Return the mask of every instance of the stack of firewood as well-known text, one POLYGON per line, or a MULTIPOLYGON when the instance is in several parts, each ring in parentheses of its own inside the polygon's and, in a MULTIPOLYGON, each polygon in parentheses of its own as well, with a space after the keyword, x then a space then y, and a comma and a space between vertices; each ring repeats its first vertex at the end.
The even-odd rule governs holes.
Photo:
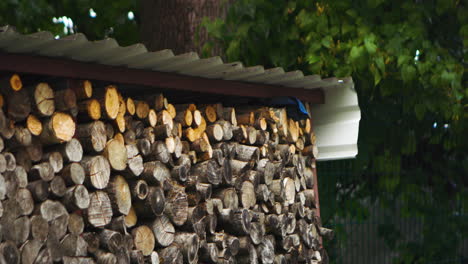
POLYGON ((322 263, 326 258, 321 247, 321 236, 330 237, 334 232, 321 226, 317 213, 314 187, 316 146, 310 119, 295 121, 288 117, 286 109, 252 106, 226 107, 220 104, 170 104, 162 94, 148 94, 133 100, 115 86, 93 87, 90 81, 70 80, 56 80, 48 83, 35 81, 27 86, 16 74, 0 81, 0 249, 0 264, 67 263, 322 263))

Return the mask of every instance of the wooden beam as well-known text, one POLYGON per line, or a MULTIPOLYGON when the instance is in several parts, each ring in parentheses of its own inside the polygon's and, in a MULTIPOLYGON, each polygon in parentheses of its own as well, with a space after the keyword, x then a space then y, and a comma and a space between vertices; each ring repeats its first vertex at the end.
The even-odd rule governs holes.
POLYGON ((282 86, 215 79, 211 79, 184 75, 173 73, 160 72, 141 69, 132 69, 124 67, 109 66, 100 64, 75 61, 69 59, 48 57, 25 54, 16 54, 0 52, 0 71, 6 71, 22 73, 45 75, 77 79, 86 79, 104 81, 127 84, 149 86, 167 89, 191 91, 196 92, 237 96, 254 97, 265 98, 279 96, 294 96, 304 101, 316 104, 320 104, 324 103, 324 92, 320 89, 289 88, 282 86))

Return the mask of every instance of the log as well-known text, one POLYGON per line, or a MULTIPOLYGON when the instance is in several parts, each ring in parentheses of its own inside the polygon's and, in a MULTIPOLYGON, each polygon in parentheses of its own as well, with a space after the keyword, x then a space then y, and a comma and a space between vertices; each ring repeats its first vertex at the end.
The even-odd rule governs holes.
POLYGON ((43 243, 37 240, 28 240, 20 247, 21 261, 22 264, 33 264, 36 258, 39 253, 43 243))
POLYGON ((45 121, 42 133, 41 133, 40 137, 43 143, 50 144, 55 144, 70 141, 75 134, 75 123, 71 116, 68 114, 60 112, 54 112, 50 118, 45 121))
POLYGON ((33 211, 34 207, 34 203, 33 198, 31 193, 28 189, 24 188, 19 188, 17 192, 16 193, 15 198, 18 204, 19 208, 20 215, 26 216, 31 214, 33 211))
POLYGON ((144 256, 148 256, 152 253, 155 246, 155 238, 153 234, 153 232, 149 227, 145 225, 142 225, 132 230, 132 235, 134 240, 134 244, 136 249, 141 251, 144 256))
POLYGON ((184 262, 191 263, 196 263, 198 259, 199 239, 197 235, 192 233, 177 233, 174 238, 174 242, 180 246, 183 255, 184 261, 184 262))
POLYGON ((30 191, 32 195, 34 200, 37 202, 41 202, 46 200, 49 195, 49 183, 42 180, 38 180, 36 181, 30 182, 27 187, 30 191))
POLYGON ((32 180, 36 180, 41 179, 47 182, 50 182, 54 177, 55 176, 53 168, 49 162, 43 162, 33 166, 30 171, 30 177, 32 180))
POLYGON ((136 112, 136 108, 134 100, 131 98, 129 97, 125 99, 127 114, 128 112, 131 116, 135 115, 136 112))
POLYGON ((91 99, 83 101, 82 101, 77 104, 78 113, 79 113, 78 119, 81 121, 95 121, 99 120, 102 116, 101 105, 97 99, 91 99))
POLYGON ((154 107, 156 111, 160 111, 167 108, 168 103, 166 99, 163 95, 164 94, 158 94, 154 96, 154 107))
POLYGON ((74 162, 75 163, 71 163, 64 167, 61 173, 61 177, 64 179, 66 186, 69 186, 77 184, 83 184, 85 179, 85 172, 83 168, 80 163, 74 162))
POLYGON ((81 164, 85 172, 85 182, 93 187, 97 189, 103 189, 107 187, 109 181, 110 175, 110 167, 109 163, 105 157, 100 155, 95 156, 85 156, 81 162, 81 164))
POLYGON ((19 251, 15 244, 11 241, 6 241, 0 244, 0 254, 4 259, 6 263, 11 264, 19 264, 20 262, 20 258, 21 256, 19 251))
POLYGON ((120 99, 118 91, 116 87, 112 85, 110 85, 105 87, 105 89, 100 89, 95 91, 97 92, 96 97, 104 107, 104 116, 109 119, 113 120, 116 119, 119 112, 120 102, 119 98, 120 99))
POLYGON ((26 89, 21 89, 21 90, 13 93, 7 94, 7 111, 8 117, 15 121, 21 121, 27 118, 31 111, 31 100, 26 89))
POLYGON ((54 92, 50 86, 46 83, 40 83, 34 88, 33 95, 34 99, 36 108, 38 113, 42 116, 45 117, 51 116, 55 111, 55 105, 54 92))
POLYGON ((99 191, 90 194, 90 201, 89 206, 86 211, 87 221, 93 226, 98 228, 103 227, 108 224, 109 224, 111 220, 113 215, 112 208, 110 200, 108 196, 105 192, 99 191))
POLYGON ((106 146, 103 153, 104 157, 107 158, 112 169, 119 171, 121 171, 125 169, 127 165, 127 150, 123 142, 119 141, 120 140, 111 139, 111 140, 107 142, 106 146))
POLYGON ((61 85, 66 89, 72 89, 74 92, 77 100, 81 100, 91 98, 93 94, 93 89, 92 84, 90 81, 86 80, 74 80, 68 79, 70 80, 65 80, 65 83, 61 85))
POLYGON ((71 116, 76 116, 78 113, 77 101, 75 93, 72 89, 66 88, 68 89, 65 89, 59 90, 55 92, 55 105, 57 110, 59 111, 66 112, 70 112, 71 116))
POLYGON ((83 233, 85 226, 84 220, 82 216, 80 214, 76 213, 72 213, 71 215, 70 213, 68 224, 68 232, 75 235, 80 235, 83 233))
POLYGON ((43 156, 43 161, 49 163, 54 173, 57 173, 61 171, 63 167, 63 158, 60 152, 52 151, 54 152, 49 152, 44 155, 43 156))
POLYGON ((224 136, 224 131, 221 125, 217 124, 214 124, 207 126, 206 131, 207 134, 209 139, 213 142, 217 142, 223 140, 224 136))
POLYGON ((178 245, 177 245, 172 244, 174 245, 172 245, 161 250, 158 253, 162 262, 162 263, 173 264, 182 264, 184 259, 178 245))
POLYGON ((132 203, 131 200, 130 188, 123 176, 118 175, 113 177, 109 183, 109 187, 108 185, 107 190, 113 209, 117 212, 124 215, 128 214, 132 203))
POLYGON ((148 116, 149 115, 150 107, 148 103, 144 101, 135 101, 136 112, 135 112, 137 117, 140 119, 146 119, 148 116))
POLYGON ((190 109, 184 109, 186 110, 178 111, 174 119, 174 120, 179 123, 184 127, 189 127, 192 125, 193 119, 192 111, 188 110, 190 109))
POLYGON ((60 242, 63 253, 64 256, 79 257, 85 257, 87 254, 87 244, 85 240, 80 236, 72 234, 67 234, 60 242))
POLYGON ((63 200, 63 204, 71 211, 87 209, 90 205, 91 201, 91 198, 88 191, 85 186, 81 185, 75 185, 75 186, 68 188, 65 193, 63 200))
POLYGON ((148 195, 144 202, 139 202, 135 203, 135 209, 137 213, 143 217, 148 217, 161 216, 164 212, 166 201, 163 190, 159 187, 155 187, 151 186, 148 190, 148 195))
POLYGON ((164 215, 157 217, 152 224, 151 227, 154 234, 155 239, 156 243, 160 246, 165 247, 169 246, 174 240, 175 231, 174 227, 168 218, 164 215))
POLYGON ((173 223, 177 226, 182 226, 186 222, 188 215, 188 202, 186 193, 181 189, 176 190, 172 189, 169 194, 166 200, 164 212, 173 223))
POLYGON ((82 146, 85 151, 94 152, 101 152, 105 148, 106 142, 106 127, 104 123, 100 121, 96 121, 86 124, 81 124, 77 126, 76 133, 76 138, 81 142, 82 146))

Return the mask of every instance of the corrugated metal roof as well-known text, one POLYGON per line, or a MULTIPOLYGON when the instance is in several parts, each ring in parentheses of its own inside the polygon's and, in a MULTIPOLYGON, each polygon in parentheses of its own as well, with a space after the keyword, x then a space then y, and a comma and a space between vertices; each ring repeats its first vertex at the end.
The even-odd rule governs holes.
POLYGON ((300 71, 285 72, 282 68, 266 69, 262 66, 244 67, 241 62, 224 63, 220 57, 214 57, 200 59, 197 53, 193 52, 178 55, 174 55, 171 50, 149 52, 143 44, 137 44, 125 47, 120 46, 115 39, 110 38, 97 41, 89 41, 86 36, 80 33, 64 37, 56 40, 52 33, 46 31, 25 35, 19 33, 10 26, 0 28, 0 50, 9 53, 20 53, 70 59, 75 61, 88 62, 112 66, 118 66, 133 69, 141 69, 162 72, 171 72, 183 75, 224 80, 277 85, 289 88, 315 89, 320 87, 325 93, 325 104, 314 107, 313 117, 319 150, 319 160, 346 158, 354 157, 357 153, 357 140, 360 112, 352 78, 346 78, 342 79, 334 78, 323 79, 317 75, 306 76, 300 71))

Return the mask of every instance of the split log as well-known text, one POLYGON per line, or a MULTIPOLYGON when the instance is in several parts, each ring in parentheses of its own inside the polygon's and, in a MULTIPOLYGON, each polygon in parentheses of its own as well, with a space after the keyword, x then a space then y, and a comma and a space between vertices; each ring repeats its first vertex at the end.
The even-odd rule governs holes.
POLYGON ((166 247, 170 245, 174 240, 175 231, 174 227, 168 218, 164 215, 161 216, 156 218, 151 227, 152 227, 153 232, 155 237, 155 240, 159 246, 166 247))
POLYGON ((109 163, 106 158, 100 155, 95 156, 85 156, 81 162, 81 164, 85 172, 85 181, 93 187, 97 189, 103 189, 107 187, 109 181, 110 175, 110 167, 109 163))
POLYGON ((89 206, 86 212, 87 220, 92 226, 97 227, 102 227, 110 223, 113 214, 112 212, 112 208, 110 200, 108 196, 105 192, 99 191, 90 194, 90 201, 89 206))

